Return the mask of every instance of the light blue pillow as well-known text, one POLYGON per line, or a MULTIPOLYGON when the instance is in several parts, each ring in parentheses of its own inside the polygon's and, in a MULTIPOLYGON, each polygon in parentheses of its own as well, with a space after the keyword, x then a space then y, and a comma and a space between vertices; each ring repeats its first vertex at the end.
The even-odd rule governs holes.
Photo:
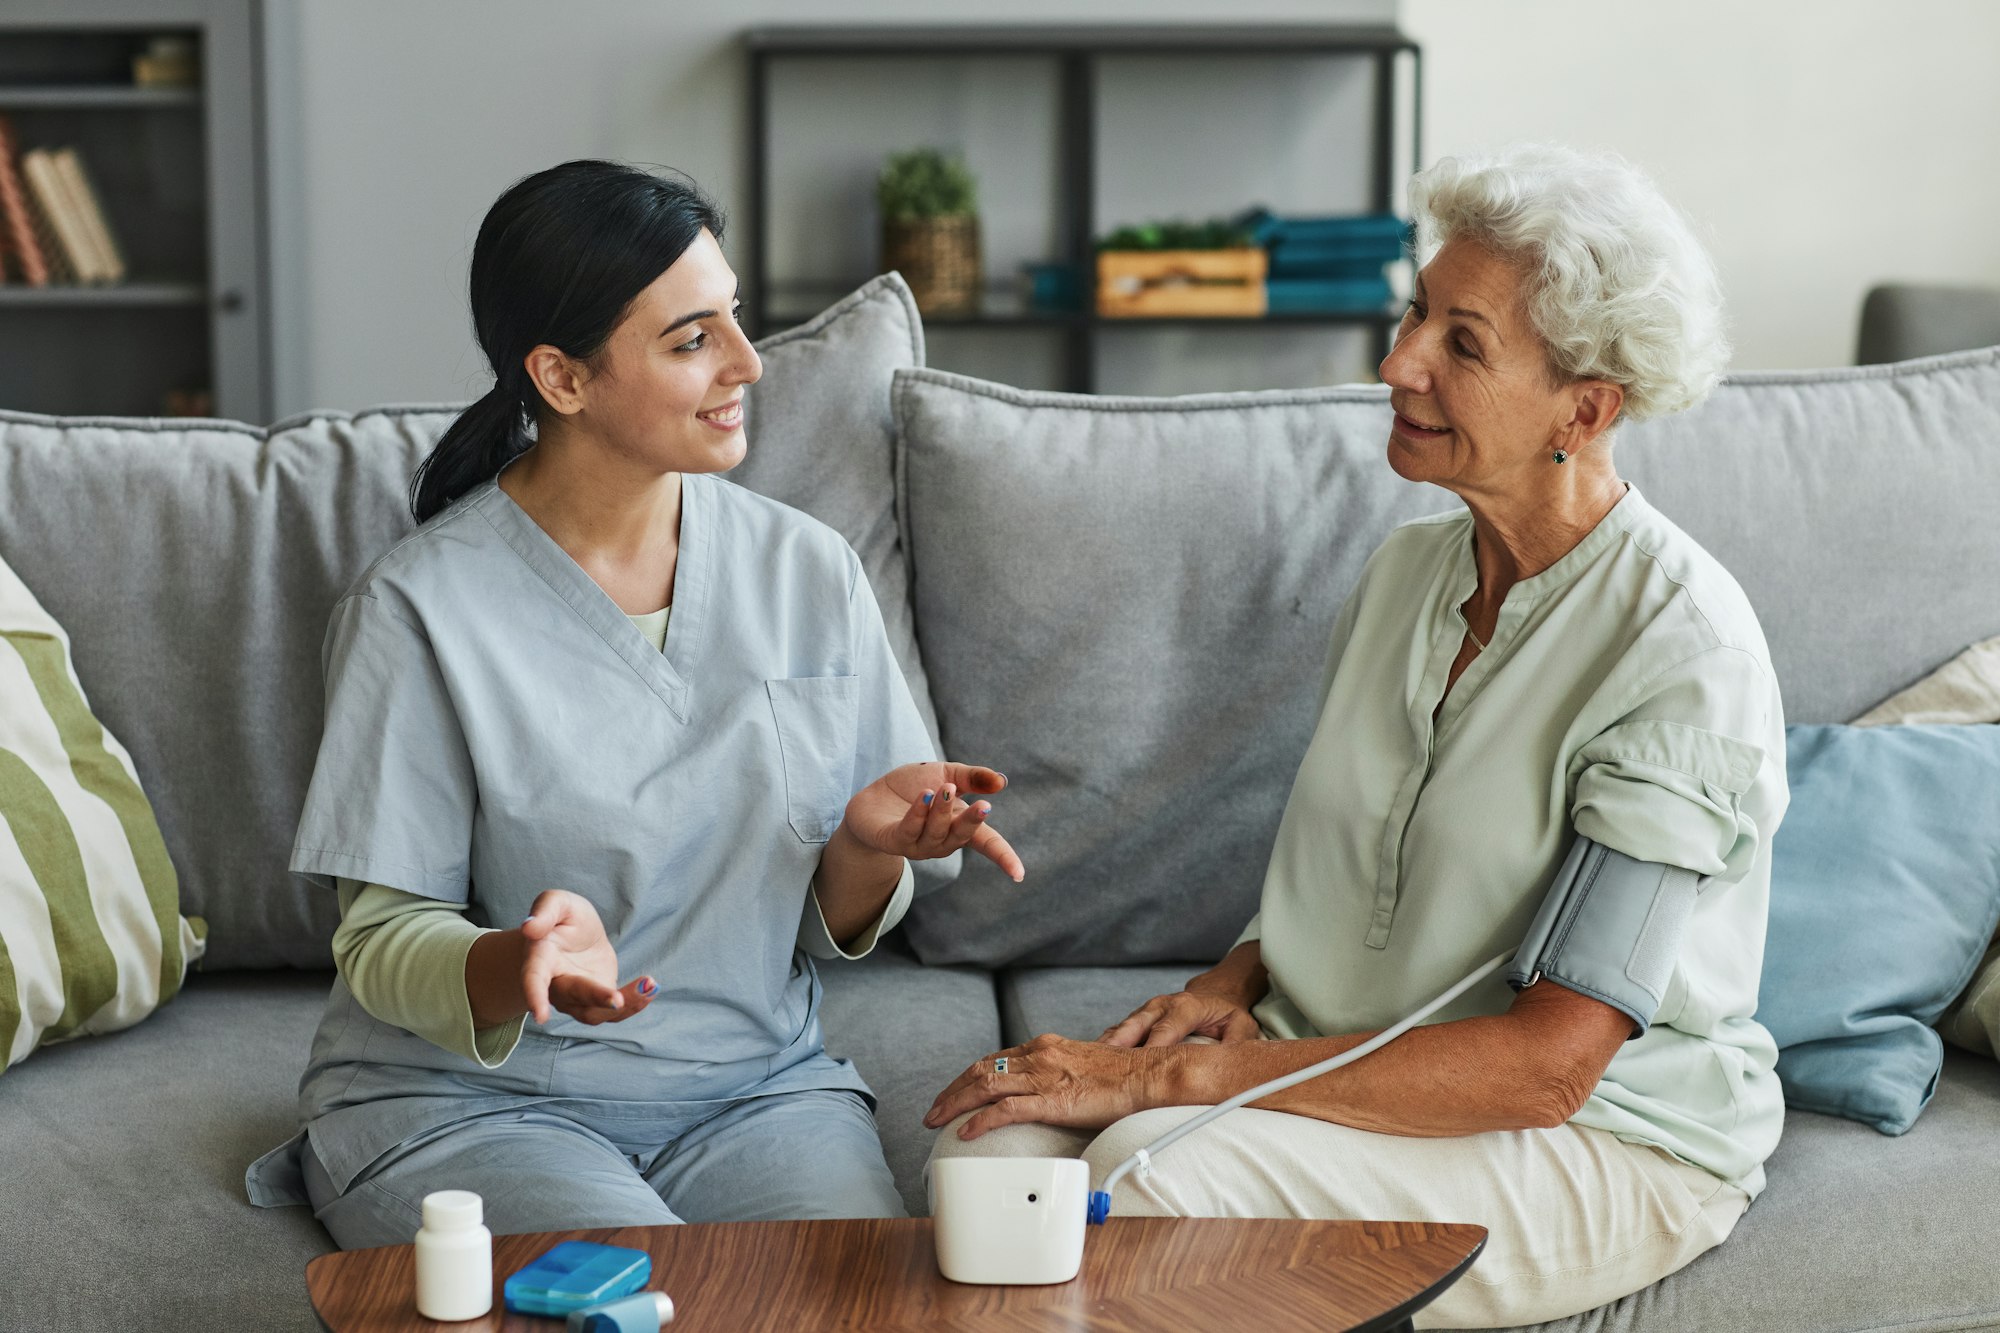
POLYGON ((1791 804, 1774 840, 1770 916, 1758 1014, 1781 1048, 1777 1070, 1790 1106, 1855 1119, 1893 1136, 1907 1131, 1935 1089, 1944 1051, 1932 1024, 1966 984, 2000 920, 2000 726, 1797 726, 1786 729, 1791 804))

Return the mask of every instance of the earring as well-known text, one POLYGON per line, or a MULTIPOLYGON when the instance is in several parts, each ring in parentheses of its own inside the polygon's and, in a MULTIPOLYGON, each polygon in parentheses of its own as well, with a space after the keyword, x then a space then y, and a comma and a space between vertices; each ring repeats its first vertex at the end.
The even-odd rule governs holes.
POLYGON ((1560 465, 1566 462, 1568 456, 1567 452, 1559 448, 1553 453, 1553 460, 1556 464, 1560 465))

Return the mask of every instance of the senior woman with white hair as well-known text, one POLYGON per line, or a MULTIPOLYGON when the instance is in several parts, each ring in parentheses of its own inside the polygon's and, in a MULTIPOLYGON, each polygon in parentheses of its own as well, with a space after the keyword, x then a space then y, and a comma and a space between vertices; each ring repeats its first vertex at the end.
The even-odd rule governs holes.
POLYGON ((1754 1015, 1767 913, 1771 837, 1787 805, 1781 701, 1758 620, 1731 574, 1616 474, 1612 447, 1616 423, 1683 410, 1707 394, 1728 356, 1713 265, 1679 213, 1624 161, 1534 146, 1482 161, 1442 161, 1412 182, 1423 263, 1393 350, 1380 367, 1394 413, 1386 454, 1398 476, 1453 491, 1465 509, 1400 526, 1374 554, 1334 625, 1319 719, 1280 825, 1256 916, 1222 962, 1085 1043, 1044 1036, 976 1063, 940 1095, 925 1123, 944 1126, 935 1155, 1083 1155, 1095 1179, 1203 1107, 1356 1046, 1524 937, 1574 838, 1705 877, 1650 1027, 1604 1000, 1544 979, 1516 992, 1494 975, 1385 1048, 1204 1127, 1118 1186, 1114 1214, 1461 1220, 1489 1228, 1486 1251, 1417 1321, 1423 1327, 1495 1327, 1564 1317, 1639 1290, 1723 1241, 1756 1193, 1784 1122, 1774 1043, 1754 1015))

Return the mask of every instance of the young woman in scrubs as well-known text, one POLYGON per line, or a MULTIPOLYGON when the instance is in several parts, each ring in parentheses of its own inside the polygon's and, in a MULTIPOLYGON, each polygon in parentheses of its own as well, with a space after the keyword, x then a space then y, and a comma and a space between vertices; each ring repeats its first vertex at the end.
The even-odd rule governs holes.
POLYGON ((576 161, 525 178, 500 197, 481 225, 470 266, 474 326, 497 383, 446 432, 412 485, 418 530, 377 561, 335 607, 325 644, 326 724, 290 867, 339 894, 338 975, 301 1086, 302 1131, 249 1169, 253 1203, 308 1203, 344 1249, 409 1241, 430 1190, 475 1190, 495 1233, 699 1221, 902 1215, 859 1072, 823 1049, 813 955, 859 957, 908 907, 914 860, 954 861, 968 845, 1020 880, 1021 861, 986 819, 1005 778, 989 769, 937 762, 854 552, 830 528, 719 478, 745 455, 742 403, 761 363, 736 321, 737 281, 720 251, 721 214, 691 186, 614 163, 576 161))

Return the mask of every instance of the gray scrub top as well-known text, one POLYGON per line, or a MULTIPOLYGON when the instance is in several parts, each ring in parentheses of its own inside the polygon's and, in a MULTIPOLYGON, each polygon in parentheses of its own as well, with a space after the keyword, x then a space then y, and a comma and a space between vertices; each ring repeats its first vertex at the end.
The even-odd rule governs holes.
MULTIPOLYGON (((336 979, 300 1087, 300 1109, 317 1155, 340 1190, 389 1149, 478 1115, 542 1102, 669 1140, 708 1104, 810 1088, 869 1090, 851 1063, 825 1054, 818 1017, 822 989, 812 961, 795 945, 811 877, 851 795, 894 766, 936 758, 855 555, 838 534, 807 516, 714 476, 685 475, 673 616, 663 653, 495 481, 474 490, 378 560, 335 607, 324 646, 325 728, 289 868, 328 888, 341 876, 469 906, 474 922, 505 929, 525 918, 539 892, 562 887, 592 901, 619 956, 621 978, 651 973, 663 989, 644 1014, 595 1028, 558 1013, 527 1030, 505 1065, 489 1069, 370 1015, 336 979)), ((246 1183, 253 1203, 301 1202, 295 1138, 252 1166, 246 1183)))

